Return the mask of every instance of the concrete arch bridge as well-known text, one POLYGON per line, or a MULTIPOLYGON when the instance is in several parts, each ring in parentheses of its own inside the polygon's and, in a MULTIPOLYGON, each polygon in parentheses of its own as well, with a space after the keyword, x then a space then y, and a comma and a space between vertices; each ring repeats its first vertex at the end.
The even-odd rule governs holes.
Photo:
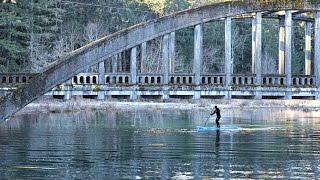
POLYGON ((136 99, 140 97, 156 96, 163 99, 168 99, 179 96, 186 96, 194 99, 207 98, 222 98, 229 99, 241 97, 258 99, 269 98, 279 98, 288 99, 306 97, 313 99, 320 99, 320 3, 314 0, 288 1, 277 0, 273 1, 253 0, 244 2, 240 1, 221 3, 183 11, 143 23, 102 38, 95 41, 71 53, 45 69, 40 73, 33 76, 31 80, 19 80, 18 76, 4 75, 0 78, 0 83, 20 83, 13 92, 0 99, 0 122, 16 112, 37 98, 47 93, 54 95, 64 95, 67 99, 74 95, 95 95, 99 99, 103 99, 107 96, 126 96, 131 99, 136 99), (212 74, 202 74, 203 52, 203 24, 217 20, 225 22, 224 73, 212 74), (232 67, 232 38, 231 28, 233 19, 244 18, 252 20, 252 72, 248 74, 234 74, 232 67), (277 74, 262 74, 262 21, 266 18, 279 19, 279 69, 277 74), (175 32, 181 29, 191 27, 194 31, 194 57, 192 73, 175 73, 173 66, 175 59, 175 32), (292 25, 295 20, 305 22, 305 74, 297 75, 292 74, 292 25), (159 37, 162 38, 161 50, 162 54, 162 68, 161 73, 153 74, 140 73, 146 60, 147 42, 159 37), (124 51, 130 51, 130 73, 121 73, 114 71, 106 74, 105 65, 106 61, 111 60, 113 65, 117 63, 115 56, 124 51), (86 74, 81 72, 99 63, 99 72, 86 74), (141 54, 138 59, 137 53, 138 49, 141 54))

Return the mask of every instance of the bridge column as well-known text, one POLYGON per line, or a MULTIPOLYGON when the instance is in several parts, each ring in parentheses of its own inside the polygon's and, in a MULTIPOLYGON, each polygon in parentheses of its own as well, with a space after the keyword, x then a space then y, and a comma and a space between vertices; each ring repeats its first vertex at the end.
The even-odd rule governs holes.
POLYGON ((137 85, 137 47, 133 47, 131 50, 130 63, 131 82, 131 85, 133 85, 133 87, 131 91, 130 99, 132 100, 136 100, 137 98, 136 83, 137 85))
POLYGON ((65 91, 64 100, 71 100, 72 96, 71 88, 72 84, 72 80, 68 80, 64 85, 65 85, 65 91))
POLYGON ((232 39, 231 28, 231 17, 227 17, 225 20, 225 72, 226 76, 225 81, 226 86, 224 87, 226 88, 225 99, 231 99, 232 96, 231 91, 231 78, 233 65, 232 58, 232 39))
MULTIPOLYGON (((105 61, 101 62, 99 64, 99 71, 98 82, 99 86, 104 85, 105 83, 105 61)), ((98 91, 98 95, 97 99, 102 100, 104 100, 105 96, 105 91, 98 90, 100 91, 98 91)))
POLYGON ((145 73, 146 71, 146 66, 147 50, 147 42, 143 42, 141 45, 141 62, 140 71, 141 73, 145 73))
POLYGON ((255 69, 256 75, 256 81, 257 89, 255 97, 257 99, 262 99, 261 85, 262 83, 262 60, 261 56, 262 52, 262 16, 261 12, 257 12, 256 17, 256 30, 255 47, 256 65, 256 71, 255 69))
POLYGON ((113 73, 117 73, 118 69, 117 71, 118 67, 118 53, 116 56, 115 54, 112 58, 112 68, 111 72, 113 73))
POLYGON ((193 69, 195 77, 194 79, 194 83, 196 87, 195 90, 194 99, 200 99, 201 97, 201 90, 200 86, 201 82, 202 62, 203 48, 202 50, 203 40, 203 25, 201 24, 199 24, 195 26, 194 33, 194 65, 193 69))
POLYGON ((310 22, 306 22, 305 27, 305 75, 311 75, 311 62, 312 56, 311 58, 312 54, 311 56, 312 46, 311 31, 312 23, 310 22))
POLYGON ((285 14, 285 70, 287 82, 286 83, 287 86, 286 91, 286 99, 292 99, 292 60, 291 62, 292 56, 292 12, 290 11, 286 11, 285 14))
POLYGON ((162 45, 162 58, 163 76, 163 80, 162 82, 164 86, 163 87, 163 94, 162 99, 165 100, 169 99, 168 85, 169 83, 169 34, 167 34, 163 36, 162 45))
POLYGON ((169 51, 169 62, 170 66, 169 69, 169 73, 174 74, 175 66, 175 32, 171 32, 170 34, 169 51))
POLYGON ((285 19, 286 18, 282 17, 281 18, 279 21, 279 51, 278 55, 279 53, 279 60, 278 58, 279 64, 279 74, 285 74, 285 19))
POLYGON ((255 74, 256 72, 256 53, 255 55, 256 47, 255 49, 256 45, 256 19, 257 18, 253 17, 252 22, 252 74, 255 74))
POLYGON ((316 99, 320 99, 320 11, 317 11, 315 14, 315 35, 314 39, 315 51, 315 55, 314 59, 315 63, 315 70, 314 68, 316 79, 316 83, 318 91, 316 97, 316 99))

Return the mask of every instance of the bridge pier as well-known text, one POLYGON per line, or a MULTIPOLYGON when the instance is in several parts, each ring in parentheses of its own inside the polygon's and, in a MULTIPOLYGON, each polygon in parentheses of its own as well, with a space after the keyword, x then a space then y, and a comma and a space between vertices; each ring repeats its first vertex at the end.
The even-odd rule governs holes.
POLYGON ((282 15, 279 21, 279 45, 278 56, 279 66, 278 68, 279 74, 285 74, 285 19, 282 15))
POLYGON ((163 88, 163 92, 162 99, 165 100, 169 99, 169 94, 168 89, 169 79, 170 59, 169 59, 170 57, 169 52, 170 54, 170 50, 169 48, 171 43, 170 42, 170 34, 167 34, 163 36, 162 45, 162 66, 163 78, 162 83, 165 87, 163 88))
POLYGON ((175 32, 171 32, 170 34, 169 47, 169 62, 170 66, 169 69, 169 73, 174 74, 175 72, 175 32))
POLYGON ((254 16, 252 19, 252 62, 251 73, 254 74, 256 73, 256 54, 255 56, 256 47, 255 49, 256 43, 256 19, 254 16))
POLYGON ((162 100, 164 100, 165 101, 170 99, 169 91, 169 87, 168 86, 164 86, 162 92, 162 98, 161 96, 162 100))
POLYGON ((111 71, 113 73, 117 73, 118 71, 118 67, 117 69, 118 65, 118 54, 113 56, 112 57, 112 61, 111 59, 112 63, 111 62, 112 66, 111 71))
POLYGON ((146 71, 146 66, 147 50, 147 42, 143 42, 141 45, 141 61, 140 68, 140 72, 143 73, 146 71))
POLYGON ((163 36, 162 45, 162 67, 163 79, 162 84, 167 85, 169 84, 169 36, 170 38, 169 34, 167 34, 163 36))
POLYGON ((225 86, 226 90, 225 99, 230 99, 232 98, 231 89, 231 79, 233 66, 232 57, 232 43, 231 24, 231 17, 227 17, 225 20, 225 72, 226 76, 225 81, 225 86))
POLYGON ((314 61, 315 66, 315 70, 314 70, 316 78, 317 93, 316 99, 320 100, 320 11, 316 11, 315 16, 315 35, 314 39, 315 53, 315 57, 314 61))
POLYGON ((256 35, 255 42, 255 51, 254 49, 255 54, 256 58, 255 56, 256 64, 255 62, 256 68, 255 66, 256 78, 256 83, 257 87, 255 97, 255 99, 259 99, 258 100, 262 99, 261 84, 262 86, 262 55, 261 57, 262 51, 262 16, 261 12, 257 12, 256 15, 256 30, 255 37, 256 35))
POLYGON ((292 89, 291 91, 292 85, 292 12, 290 11, 286 11, 285 14, 285 64, 286 82, 287 87, 286 94, 286 99, 292 99, 292 89))
MULTIPOLYGON (((98 82, 99 86, 104 85, 105 83, 105 61, 103 61, 99 63, 99 69, 98 82)), ((101 91, 99 87, 99 89, 97 99, 100 100, 104 100, 105 98, 105 91, 101 91)))
POLYGON ((194 31, 194 67, 193 69, 195 77, 194 78, 195 89, 194 96, 193 98, 197 100, 198 98, 199 100, 201 96, 200 93, 201 88, 199 87, 201 83, 202 64, 203 59, 202 55, 203 57, 203 25, 201 24, 199 24, 195 26, 194 31))
POLYGON ((135 85, 131 88, 131 92, 130 99, 132 100, 136 100, 138 98, 137 95, 136 87, 137 81, 137 47, 133 47, 131 50, 130 60, 130 64, 131 80, 131 85, 135 85))
POLYGON ((65 99, 63 100, 71 100, 72 96, 71 87, 70 87, 72 83, 72 80, 68 80, 65 84, 65 94, 63 98, 65 99))
POLYGON ((306 22, 305 27, 305 63, 304 74, 307 75, 311 75, 312 53, 312 40, 311 36, 312 32, 311 30, 312 26, 312 23, 310 22, 306 22))

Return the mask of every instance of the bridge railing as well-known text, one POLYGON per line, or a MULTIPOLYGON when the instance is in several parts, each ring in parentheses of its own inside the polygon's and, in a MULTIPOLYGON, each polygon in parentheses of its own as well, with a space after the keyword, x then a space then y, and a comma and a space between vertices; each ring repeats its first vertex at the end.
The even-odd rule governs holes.
POLYGON ((105 74, 104 78, 105 80, 105 84, 130 84, 131 82, 131 74, 129 73, 111 73, 109 74, 105 74))
POLYGON ((137 77, 137 83, 140 84, 146 84, 161 85, 163 82, 163 75, 161 74, 138 74, 137 77))
POLYGON ((293 86, 297 86, 302 87, 300 86, 309 87, 315 87, 316 85, 316 78, 315 76, 303 75, 294 75, 292 78, 292 84, 293 86))
POLYGON ((235 85, 252 85, 256 84, 256 75, 253 74, 249 75, 244 74, 241 74, 237 75, 232 75, 232 84, 235 85))
MULTIPOLYGON (((14 84, 24 83, 31 79, 38 74, 34 73, 0 73, 0 85, 4 86, 14 84)), ((169 74, 169 84, 186 85, 194 85, 194 73, 179 73, 175 74, 169 74)), ((286 75, 272 74, 263 74, 262 77, 262 86, 285 86, 287 81, 286 75)), ((105 84, 131 84, 131 73, 109 73, 105 75, 105 84)), ((72 78, 72 84, 79 84, 83 85, 98 84, 99 74, 97 73, 80 73, 72 78)), ((292 86, 299 87, 316 87, 316 77, 308 75, 292 75, 292 86)), ((163 74, 141 74, 141 73, 137 75, 137 84, 150 84, 159 85, 163 84, 163 74)), ((201 77, 201 85, 225 85, 225 74, 203 74, 201 77)), ((249 75, 241 74, 236 75, 232 75, 232 84, 237 85, 252 85, 256 84, 256 75, 253 74, 249 75)))
POLYGON ((278 74, 266 74, 262 75, 262 85, 265 86, 285 86, 287 81, 286 82, 287 78, 286 75, 278 74))
POLYGON ((15 74, 9 73, 0 73, 0 83, 1 85, 16 84, 21 83, 25 83, 29 80, 33 78, 33 77, 37 75, 36 73, 13 73, 15 74))
MULTIPOLYGON (((131 73, 109 73, 104 76, 105 81, 104 84, 131 84, 131 73)), ((262 86, 286 86, 287 79, 286 75, 272 74, 263 74, 262 77, 262 86)), ((169 84, 184 85, 194 85, 194 73, 179 73, 175 74, 169 74, 169 84)), ((163 74, 151 74, 141 73, 137 75, 137 84, 142 84, 159 85, 163 84, 163 74)), ((99 74, 97 73, 81 73, 73 77, 72 84, 79 84, 83 85, 88 84, 98 84, 99 74)), ((294 75, 292 78, 292 86, 301 87, 316 87, 316 77, 307 75, 294 75)), ((201 77, 201 85, 224 85, 226 78, 225 74, 203 74, 201 77)), ((232 85, 256 85, 256 74, 238 74, 236 75, 232 75, 232 85)), ((6 83, 25 82, 29 78, 33 77, 25 74, 11 76, 1 75, 0 73, 0 83, 6 83)))
POLYGON ((201 82, 204 86, 204 84, 215 85, 224 85, 225 83, 225 74, 205 74, 201 76, 201 82))
POLYGON ((185 85, 194 85, 194 74, 192 73, 178 73, 176 74, 170 74, 169 77, 169 82, 170 84, 185 85))
POLYGON ((97 73, 81 73, 77 75, 72 78, 72 84, 98 84, 98 80, 99 74, 97 73))

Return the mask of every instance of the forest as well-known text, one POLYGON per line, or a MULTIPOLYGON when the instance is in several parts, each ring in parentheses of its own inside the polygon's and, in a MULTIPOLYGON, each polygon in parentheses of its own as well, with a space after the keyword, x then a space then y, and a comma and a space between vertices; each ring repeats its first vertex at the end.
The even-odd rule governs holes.
MULTIPOLYGON (((43 68, 47 66, 56 60, 77 49, 95 40, 136 24, 163 16, 175 12, 214 3, 219 3, 224 0, 89 0, 0 0, 0 73, 13 72, 41 72, 43 68)), ((224 73, 224 21, 215 21, 204 24, 203 61, 203 73, 224 73)), ((251 19, 237 19, 232 21, 232 46, 233 72, 238 74, 251 73, 251 19)), ((262 30, 262 61, 264 74, 277 74, 278 60, 278 41, 279 21, 272 19, 263 19, 262 30)), ((175 73, 192 73, 193 51, 193 27, 176 31, 176 52, 175 73)), ((294 21, 293 51, 292 70, 293 74, 303 74, 304 62, 304 22, 294 21)), ((145 72, 161 73, 161 37, 148 43, 147 67, 145 72)), ((118 55, 119 66, 118 70, 125 72, 129 70, 128 52, 124 52, 118 55)), ((87 71, 95 71, 94 67, 87 71)), ((107 62, 106 69, 110 66, 107 62)))

